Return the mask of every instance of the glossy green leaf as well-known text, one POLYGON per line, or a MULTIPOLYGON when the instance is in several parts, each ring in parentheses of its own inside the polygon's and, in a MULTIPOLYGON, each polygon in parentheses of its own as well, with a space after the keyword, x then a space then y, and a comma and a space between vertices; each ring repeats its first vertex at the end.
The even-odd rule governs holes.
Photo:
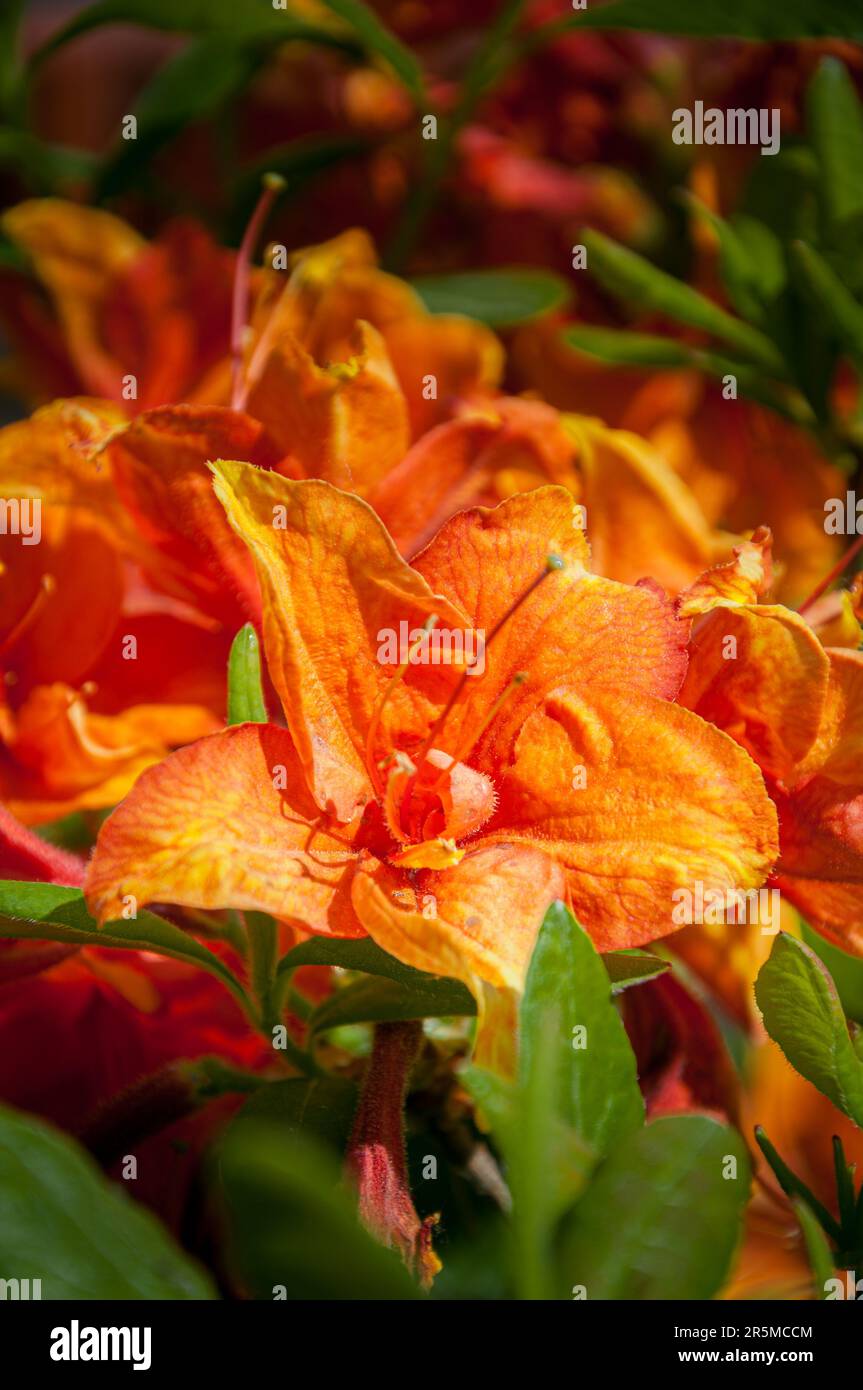
POLYGON ((431 313, 463 314, 493 327, 505 327, 535 319, 561 306, 568 300, 570 293, 567 283, 559 275, 543 270, 514 268, 509 270, 487 270, 416 278, 411 283, 431 313))
POLYGON ((845 250, 848 232, 858 241, 863 235, 863 110, 852 80, 844 64, 836 57, 826 57, 821 60, 807 90, 807 133, 818 163, 818 185, 827 241, 845 250))
POLYGON ((351 1023, 443 1018, 453 1016, 472 1016, 476 1014, 476 1002, 470 992, 461 982, 450 979, 427 976, 408 985, 389 979, 369 976, 339 989, 321 1003, 311 1016, 309 1026, 314 1033, 351 1023))
POLYGON ((42 1121, 0 1106, 0 1269, 5 1277, 42 1279, 41 1298, 48 1300, 181 1300, 213 1298, 217 1296, 207 1275, 185 1255, 152 1214, 103 1177, 93 1160, 73 1141, 42 1121))
POLYGON ((670 962, 658 956, 635 950, 622 950, 603 954, 601 958, 610 980, 613 994, 619 993, 626 989, 653 979, 670 969, 670 962))
POLYGON ((632 307, 661 313, 675 320, 697 328, 726 343, 748 358, 771 371, 783 372, 783 362, 774 344, 759 330, 729 314, 690 286, 659 269, 646 259, 595 230, 584 231, 582 239, 587 251, 587 268, 608 291, 632 307))
POLYGON ((688 194, 684 198, 686 206, 715 233, 719 243, 722 280, 731 303, 738 313, 752 322, 760 323, 763 319, 765 306, 764 297, 765 283, 761 276, 758 262, 754 259, 731 223, 718 215, 694 195, 688 194))
POLYGON ((790 247, 794 264, 804 291, 808 296, 814 313, 829 324, 842 347, 859 367, 863 368, 863 306, 857 301, 825 259, 812 247, 798 241, 790 247))
POLYGON ((814 1285, 818 1299, 826 1299, 829 1281, 835 1277, 836 1272, 830 1247, 821 1226, 805 1201, 797 1197, 792 1203, 802 1230, 808 1258, 813 1275, 814 1285))
POLYGON ((288 1300, 333 1299, 402 1300, 420 1296, 396 1254, 375 1242, 360 1225, 353 1200, 344 1187, 340 1164, 328 1147, 273 1121, 249 1121, 230 1127, 221 1151, 220 1166, 230 1224, 234 1262, 244 1286, 257 1298, 271 1301, 276 1290, 285 1289, 288 1300))
POLYGON ((0 112, 7 113, 15 103, 19 79, 21 61, 19 39, 20 27, 24 9, 24 0, 4 0, 4 4, 0 12, 0 112))
POLYGON ((232 725, 248 722, 266 723, 268 719, 262 688, 260 645, 256 630, 250 622, 239 630, 232 644, 228 664, 228 699, 227 724, 232 725))
POLYGON ((855 1052, 836 988, 825 966, 809 947, 785 933, 780 933, 756 980, 755 994, 768 1034, 777 1042, 794 1068, 859 1125, 863 1127, 863 1065, 855 1052))
POLYGON ((689 346, 672 338, 658 335, 579 324, 568 326, 562 335, 565 342, 574 349, 615 365, 646 367, 684 368, 691 365, 691 350, 689 346))
POLYGON ((863 1026, 863 959, 847 954, 804 922, 801 926, 801 932, 804 942, 821 960, 829 972, 836 987, 845 1015, 863 1026))
POLYGON ((151 951, 196 965, 207 970, 222 982, 247 1009, 248 1001, 241 985, 221 959, 185 931, 151 912, 139 911, 136 918, 111 922, 100 928, 90 915, 80 889, 52 884, 0 880, 0 937, 37 940, 55 940, 77 945, 151 951))
POLYGON ((280 974, 303 965, 324 965, 383 977, 408 986, 415 984, 421 988, 425 984, 445 978, 430 975, 406 965, 383 950, 367 937, 353 939, 316 936, 291 949, 279 962, 278 970, 280 974))
POLYGON ((519 1073, 522 1086, 551 1086, 554 1112, 597 1152, 603 1153, 623 1135, 642 1124, 644 1110, 634 1057, 622 1020, 613 1003, 608 973, 588 936, 562 902, 548 909, 532 955, 520 1011, 519 1073), (548 1032, 552 1020, 556 1046, 549 1052, 548 1032), (548 1069, 555 1073, 550 1081, 539 1074, 548 1069))
POLYGON ((564 1223, 560 1244, 558 1298, 572 1298, 583 1287, 589 1300, 694 1300, 711 1298, 719 1291, 729 1272, 741 1232, 743 1214, 750 1187, 750 1165, 745 1144, 737 1131, 706 1116, 693 1114, 660 1118, 625 1136, 610 1153, 564 1223))
POLYGON ((707 38, 721 36, 774 41, 810 38, 839 37, 860 41, 863 37, 863 16, 853 0, 765 0, 705 0, 683 4, 678 0, 614 0, 603 7, 589 5, 584 14, 573 20, 573 27, 625 29, 707 38))

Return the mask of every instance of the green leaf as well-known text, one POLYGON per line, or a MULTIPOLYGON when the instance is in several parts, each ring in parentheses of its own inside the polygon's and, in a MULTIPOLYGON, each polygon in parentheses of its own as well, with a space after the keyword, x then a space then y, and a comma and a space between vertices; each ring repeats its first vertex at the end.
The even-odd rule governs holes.
POLYGON ((837 248, 847 249, 849 235, 856 241, 863 230, 863 111, 852 80, 844 64, 837 58, 825 57, 821 61, 807 89, 807 132, 818 163, 818 187, 826 241, 837 248))
POLYGON ((461 314, 478 320, 492 327, 505 327, 532 320, 563 305, 570 297, 569 287, 562 277, 546 270, 513 268, 505 270, 485 270, 436 276, 422 276, 410 282, 432 314, 461 314))
POLYGON ((5 1277, 41 1279, 43 1300, 180 1300, 216 1298, 208 1276, 183 1253, 153 1215, 104 1178, 89 1155, 67 1137, 33 1117, 0 1106, 0 1267, 5 1277))
POLYGON ((250 622, 239 630, 231 646, 228 667, 228 699, 227 724, 232 725, 246 722, 267 723, 268 719, 262 688, 260 648, 257 632, 250 622))
POLYGON ((838 1243, 841 1239, 841 1227, 806 1185, 783 1160, 760 1125, 755 1128, 756 1142, 767 1160, 782 1189, 789 1198, 803 1200, 833 1240, 838 1243))
POLYGON ((245 0, 239 5, 236 0, 101 0, 76 14, 67 24, 55 30, 31 58, 31 66, 38 66, 54 51, 79 35, 108 24, 129 23, 168 32, 198 34, 224 34, 239 39, 269 40, 274 43, 298 40, 345 47, 344 38, 333 30, 305 23, 291 12, 275 10, 270 0, 245 0))
POLYGON ((414 984, 421 988, 426 983, 444 978, 430 975, 406 965, 380 948, 369 938, 330 938, 321 936, 312 938, 291 949, 279 962, 278 973, 290 972, 302 965, 323 965, 380 976, 410 986, 414 984))
POLYGON ((719 241, 720 257, 720 267, 723 283, 733 306, 745 319, 758 323, 764 320, 765 302, 764 293, 766 286, 757 263, 741 240, 734 226, 716 214, 694 195, 687 193, 683 195, 684 204, 714 231, 719 241))
POLYGON ((606 6, 589 9, 581 16, 572 20, 571 28, 627 29, 696 37, 724 36, 773 41, 829 37, 838 37, 860 41, 863 37, 863 20, 858 6, 851 0, 770 0, 738 0, 732 5, 726 0, 699 0, 695 3, 681 4, 679 0, 616 0, 606 6))
POLYGON ((293 1078, 263 1085, 252 1095, 232 1122, 234 1127, 250 1121, 258 1122, 265 1121, 283 1126, 291 1133, 303 1132, 312 1135, 341 1155, 345 1151, 358 1101, 357 1087, 352 1081, 329 1075, 309 1079, 293 1078))
POLYGON ((620 1017, 612 1001, 609 976, 590 939, 563 903, 554 903, 547 913, 532 955, 520 1011, 519 1075, 523 1087, 552 1085, 554 1113, 600 1154, 643 1121, 644 1107, 638 1083, 635 1059, 620 1017), (549 1019, 553 1022, 555 1047, 548 1051, 549 1019), (551 1082, 542 1074, 546 1067, 554 1070, 551 1082))
POLYGON ((156 150, 187 126, 213 114, 246 85, 265 54, 232 38, 216 35, 193 41, 163 65, 130 106, 137 120, 137 131, 135 140, 121 140, 100 171, 93 196, 100 201, 122 192, 139 177, 156 150))
POLYGON ((14 106, 19 79, 20 56, 19 39, 20 26, 24 8, 24 0, 6 0, 0 15, 0 112, 7 113, 14 106))
POLYGON ((641 1300, 710 1299, 722 1288, 737 1246, 750 1184, 750 1162, 741 1136, 732 1128, 700 1114, 663 1117, 627 1135, 615 1146, 565 1221, 560 1246, 558 1297, 567 1298, 577 1286, 585 1286, 588 1299, 641 1300), (728 1159, 736 1159, 736 1177, 723 1176, 731 1169, 728 1159))
POLYGON ((14 169, 29 187, 40 192, 53 192, 57 189, 88 182, 97 167, 97 157, 90 152, 44 142, 25 130, 2 127, 0 131, 0 165, 14 169))
POLYGON ((755 994, 768 1033, 778 1044, 792 1065, 858 1125, 863 1126, 863 1065, 854 1050, 836 988, 825 966, 808 946, 785 933, 780 933, 756 980, 755 994))
POLYGON ((340 988, 321 1003, 311 1016, 309 1026, 313 1033, 351 1023, 388 1021, 476 1015, 476 1002, 468 989, 458 980, 428 976, 409 985, 378 977, 370 976, 340 988))
POLYGON ((372 9, 360 0, 322 0, 327 8, 347 23, 360 39, 367 51, 384 59, 419 103, 425 102, 425 86, 421 67, 412 50, 402 43, 382 22, 372 9))
POLYGON ((759 330, 732 316, 694 289, 658 268, 636 253, 618 244, 593 228, 581 234, 587 253, 589 270, 609 292, 637 308, 661 313, 675 320, 699 329, 729 344, 746 357, 771 371, 782 373, 784 364, 774 344, 759 330))
POLYGON ((822 317, 831 326, 838 341, 857 365, 863 370, 863 305, 859 304, 830 265, 811 247, 798 240, 791 246, 791 254, 804 291, 808 296, 814 312, 822 317))
POLYGON ((631 987, 648 981, 670 969, 670 961, 657 956, 634 950, 622 950, 603 954, 601 958, 610 980, 613 995, 631 987))
POLYGON ((829 972, 838 992, 844 1014, 863 1026, 863 959, 848 954, 822 936, 806 923, 801 922, 801 931, 804 942, 821 960, 829 972))
POLYGON ((220 1165, 231 1226, 234 1258, 245 1285, 257 1299, 272 1299, 275 1290, 284 1286, 288 1299, 333 1299, 398 1300, 417 1298, 419 1293, 395 1253, 377 1244, 359 1224, 354 1203, 343 1187, 340 1165, 328 1147, 277 1123, 249 1120, 230 1127, 222 1148, 220 1165))
POLYGON ((574 349, 615 365, 677 368, 691 366, 692 351, 688 345, 672 338, 650 334, 578 324, 567 327, 562 335, 565 342, 574 349))
POLYGON ((215 976, 234 994, 245 1010, 249 1009, 249 1001, 240 983, 220 959, 192 936, 167 920, 147 911, 140 911, 135 919, 111 922, 100 928, 89 914, 81 889, 53 884, 16 881, 0 881, 0 937, 37 940, 56 940, 78 945, 151 951, 200 966, 215 976))
POLYGON ((821 1226, 804 1200, 797 1198, 792 1203, 803 1233, 809 1261, 813 1274, 818 1299, 826 1299, 828 1282, 835 1277, 835 1268, 831 1250, 821 1226))

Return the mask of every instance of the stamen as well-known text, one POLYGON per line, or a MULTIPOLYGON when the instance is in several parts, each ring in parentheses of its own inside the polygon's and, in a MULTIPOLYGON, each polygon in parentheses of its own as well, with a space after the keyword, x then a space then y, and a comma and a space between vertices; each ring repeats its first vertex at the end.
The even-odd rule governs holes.
POLYGON ((518 672, 512 679, 493 703, 485 717, 475 731, 471 729, 470 738, 452 755, 452 761, 429 788, 425 789, 429 795, 434 795, 455 764, 466 762, 472 750, 476 747, 486 730, 497 716, 503 706, 511 697, 519 686, 526 683, 528 672, 518 672))
POLYGON ((245 403, 246 389, 243 383, 242 376, 245 331, 248 320, 252 258, 263 226, 277 196, 286 186, 286 181, 278 173, 268 172, 263 177, 263 188, 242 239, 238 252, 233 288, 231 330, 232 383, 231 405, 234 410, 241 410, 245 403))
MULTIPOLYGON (((484 650, 486 655, 492 643, 505 625, 548 577, 552 572, 565 570, 565 563, 562 558, 554 554, 550 554, 544 567, 506 611, 494 626, 485 641, 484 650)), ((431 748, 437 746, 437 739, 445 723, 466 685, 469 678, 469 671, 465 671, 454 688, 444 708, 421 747, 413 756, 418 768, 422 764, 431 748)))
POLYGON ((56 581, 51 573, 42 574, 37 594, 24 614, 0 646, 0 658, 7 655, 36 620, 48 599, 54 592, 56 588, 56 581))
POLYGON ((379 796, 383 794, 383 786, 374 756, 374 743, 379 727, 384 708, 399 684, 403 681, 414 656, 427 641, 438 620, 437 615, 433 614, 427 618, 420 635, 410 646, 405 662, 399 667, 379 696, 372 713, 366 739, 366 763, 375 791, 379 796))
POLYGON ((798 608, 798 613, 802 614, 817 601, 826 590, 842 573, 863 548, 863 536, 860 536, 853 544, 837 564, 830 572, 816 587, 798 608))

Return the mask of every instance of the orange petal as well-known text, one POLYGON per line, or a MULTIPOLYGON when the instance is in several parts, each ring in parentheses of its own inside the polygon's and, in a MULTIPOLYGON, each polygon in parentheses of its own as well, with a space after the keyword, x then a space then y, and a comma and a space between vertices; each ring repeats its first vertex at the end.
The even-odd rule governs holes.
POLYGON ((0 562, 0 666, 17 699, 33 686, 61 680, 74 685, 86 676, 105 648, 119 618, 123 595, 123 575, 120 557, 100 526, 84 511, 50 506, 41 515, 37 544, 28 544, 20 537, 4 536, 0 562))
POLYGON ((782 854, 777 870, 777 882, 806 919, 846 949, 863 955, 863 653, 837 649, 828 651, 831 684, 818 737, 793 787, 776 791, 782 834, 782 854))
POLYGON ((528 719, 516 743, 513 763, 498 781, 500 808, 483 840, 527 843, 540 848, 565 869, 569 902, 600 950, 619 949, 651 941, 674 930, 675 890, 703 891, 757 888, 764 881, 777 852, 776 814, 756 765, 729 738, 687 710, 646 695, 630 701, 604 690, 594 701, 560 689, 528 719))
POLYGON ((441 424, 419 438, 397 467, 383 478, 368 498, 402 552, 409 556, 426 544, 453 513, 472 505, 493 505, 509 495, 549 482, 571 486, 576 483, 573 463, 575 451, 559 414, 540 402, 503 398, 484 409, 467 410, 457 419, 441 424))
POLYGON ((132 228, 108 212, 56 199, 28 200, 5 213, 2 226, 13 242, 25 251, 54 302, 73 357, 87 390, 110 399, 119 399, 122 388, 123 367, 106 348, 101 329, 101 312, 112 280, 140 255, 146 244, 132 228))
POLYGON ((6 741, 7 753, 0 768, 0 795, 9 808, 27 824, 39 824, 81 809, 98 809, 115 804, 128 791, 143 770, 160 759, 172 744, 179 744, 211 732, 215 722, 212 712, 195 706, 171 705, 132 708, 114 717, 91 713, 83 695, 62 684, 36 687, 15 714, 6 741))
POLYGON ((174 753, 144 775, 103 826, 87 874, 86 893, 89 906, 100 922, 119 917, 125 896, 133 895, 139 908, 155 899, 189 907, 250 909, 268 912, 313 931, 348 936, 362 934, 349 905, 348 886, 358 860, 348 844, 317 828, 318 812, 309 796, 290 736, 276 726, 247 724, 226 729, 174 753))
POLYGON ((536 846, 496 844, 472 851, 456 866, 439 873, 429 870, 418 871, 412 888, 406 887, 405 876, 383 865, 365 868, 355 876, 351 895, 361 924, 381 947, 414 968, 463 980, 479 999, 482 979, 497 987, 521 988, 537 933, 547 909, 564 888, 563 872, 536 846))
POLYGON ((648 574, 673 593, 692 581, 713 559, 718 541, 692 493, 656 449, 634 434, 605 426, 599 420, 569 415, 565 420, 579 450, 579 467, 583 482, 582 500, 587 512, 586 522, 595 572, 631 584, 648 574))
POLYGON ((430 315, 421 310, 415 314, 400 318, 389 324, 380 324, 393 365, 409 406, 412 435, 415 439, 450 415, 454 403, 464 399, 481 398, 497 389, 503 374, 504 356, 502 345, 491 330, 475 320, 457 315, 430 315), (435 396, 429 395, 432 378, 435 396))
POLYGON ((261 426, 245 416, 220 408, 176 406, 143 413, 112 442, 106 452, 119 494, 159 559, 153 579, 223 621, 232 633, 249 618, 258 615, 259 597, 252 564, 244 546, 237 540, 213 494, 208 461, 223 456, 254 458, 261 448, 261 426))
MULTIPOLYGON (((365 760, 366 738, 376 705, 400 661, 382 653, 382 634, 399 634, 401 624, 414 631, 435 613, 442 625, 463 629, 464 618, 401 559, 377 517, 362 500, 317 481, 295 482, 241 463, 221 461, 214 466, 216 492, 238 534, 247 542, 255 558, 264 602, 264 636, 268 665, 316 801, 323 810, 331 805, 338 820, 348 822, 373 790, 365 760)), ((438 689, 440 703, 453 678, 452 668, 433 668, 413 667, 387 706, 402 728, 414 727, 419 738, 428 728, 431 695, 419 692, 415 670, 424 674, 424 691, 438 689)))
POLYGON ((263 424, 276 448, 293 466, 282 470, 298 477, 318 477, 363 496, 400 461, 408 446, 407 408, 380 334, 368 324, 358 323, 354 336, 354 352, 348 363, 335 363, 321 368, 293 336, 283 336, 267 357, 246 399, 248 412, 263 424))
POLYGON ((114 533, 130 530, 114 491, 109 470, 102 460, 101 451, 108 439, 127 424, 125 418, 117 408, 103 401, 75 399, 56 401, 38 410, 27 420, 16 422, 0 430, 0 489, 5 497, 40 497, 45 503, 80 506, 90 510, 114 533))
POLYGON ((768 527, 758 527, 751 539, 734 548, 732 560, 719 565, 708 571, 680 595, 679 610, 684 617, 694 617, 720 607, 732 607, 755 604, 769 590, 772 580, 772 537, 768 527))
POLYGON ((827 693, 829 663, 816 637, 803 619, 782 606, 719 607, 700 625, 694 639, 688 672, 679 696, 681 702, 724 730, 747 749, 765 772, 777 778, 790 779, 811 749, 819 729, 827 693))
POLYGON ((468 616, 470 627, 485 636, 485 673, 469 679, 436 744, 461 762, 491 716, 492 721, 470 761, 493 775, 498 762, 505 758, 525 718, 546 693, 567 682, 583 690, 597 688, 673 696, 679 687, 686 661, 687 625, 679 622, 665 598, 649 587, 622 585, 586 572, 584 567, 587 551, 579 513, 569 491, 549 486, 510 498, 491 511, 476 509, 454 516, 413 563, 432 588, 448 595, 468 616), (546 568, 549 554, 559 555, 567 564, 565 571, 552 571, 489 643, 489 638, 512 604, 546 568))

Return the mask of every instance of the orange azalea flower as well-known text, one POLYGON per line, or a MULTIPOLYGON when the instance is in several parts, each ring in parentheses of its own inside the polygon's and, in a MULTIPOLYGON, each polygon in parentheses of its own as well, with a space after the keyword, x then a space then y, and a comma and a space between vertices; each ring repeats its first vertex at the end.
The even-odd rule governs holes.
POLYGON ((780 605, 761 603, 769 580, 769 534, 763 531, 728 564, 708 574, 680 600, 680 611, 687 616, 702 614, 695 629, 690 664, 680 695, 680 701, 731 734, 759 763, 779 813, 781 850, 774 882, 815 927, 847 949, 863 954, 863 760, 863 653, 845 648, 824 648, 803 617, 780 605))
MULTIPOLYGON (((134 411, 178 399, 208 398, 207 378, 228 352, 234 254, 217 246, 203 228, 190 220, 168 225, 155 242, 149 244, 125 222, 109 213, 57 199, 33 199, 6 212, 1 222, 7 235, 26 254, 53 307, 55 340, 59 326, 67 361, 63 381, 57 394, 88 393, 123 403, 134 411), (129 376, 134 377, 134 395, 130 394, 129 376)), ((51 331, 51 321, 37 300, 19 291, 9 306, 5 325, 21 359, 25 385, 39 401, 45 399, 42 373, 44 336, 51 331)))
POLYGON ((546 482, 566 485, 583 508, 582 519, 591 536, 594 571, 630 584, 649 574, 673 593, 692 582, 706 565, 728 551, 731 538, 710 528, 693 496, 655 449, 630 432, 611 429, 592 417, 560 413, 540 401, 498 396, 478 406, 465 406, 455 419, 436 427, 418 440, 404 458, 366 494, 406 557, 415 553, 455 511, 469 505, 489 505, 546 482))
POLYGON ((213 711, 223 710, 226 642, 138 582, 136 563, 148 553, 99 458, 123 419, 111 406, 93 402, 60 402, 0 432, 0 489, 19 509, 18 524, 0 538, 0 799, 24 821, 39 824, 75 810, 104 808, 122 797, 143 769, 175 745, 201 736, 218 725, 213 711))
POLYGON ((417 968, 519 989, 539 922, 553 897, 566 897, 602 949, 635 945, 672 929, 672 892, 696 878, 720 888, 761 884, 777 848, 775 813, 750 758, 724 735, 673 701, 683 673, 686 630, 656 586, 625 586, 588 573, 586 544, 567 491, 550 486, 454 517, 409 567, 368 505, 322 482, 295 482, 241 463, 214 464, 218 497, 254 557, 263 596, 263 633, 271 679, 281 699, 288 727, 242 724, 187 747, 147 772, 102 829, 86 881, 88 901, 101 922, 117 914, 123 895, 199 906, 261 909, 312 932, 373 937, 381 946, 417 968), (452 660, 482 639, 483 668, 452 660))
MULTIPOLYGON (((37 383, 34 395, 44 401, 43 367, 57 393, 87 392, 117 402, 132 413, 172 402, 225 405, 231 400, 232 285, 239 268, 235 253, 219 248, 202 228, 192 222, 171 223, 152 244, 111 213, 53 199, 27 201, 6 213, 2 224, 9 238, 29 256, 34 272, 49 296, 57 320, 53 326, 38 302, 21 291, 9 297, 6 326, 18 354, 26 386, 37 383), (66 364, 53 363, 58 325, 65 345, 66 364)), ((408 284, 380 271, 368 234, 355 229, 325 244, 290 253, 288 277, 275 270, 251 274, 253 311, 248 338, 248 373, 242 399, 254 390, 260 400, 298 379, 321 388, 331 363, 356 374, 358 353, 381 357, 381 339, 405 399, 414 436, 448 414, 450 400, 493 389, 502 375, 503 351, 495 335, 481 324, 457 315, 430 315, 408 284), (359 320, 370 325, 365 343, 357 337, 359 320)), ((372 379, 381 369, 376 359, 369 369, 372 379)))

